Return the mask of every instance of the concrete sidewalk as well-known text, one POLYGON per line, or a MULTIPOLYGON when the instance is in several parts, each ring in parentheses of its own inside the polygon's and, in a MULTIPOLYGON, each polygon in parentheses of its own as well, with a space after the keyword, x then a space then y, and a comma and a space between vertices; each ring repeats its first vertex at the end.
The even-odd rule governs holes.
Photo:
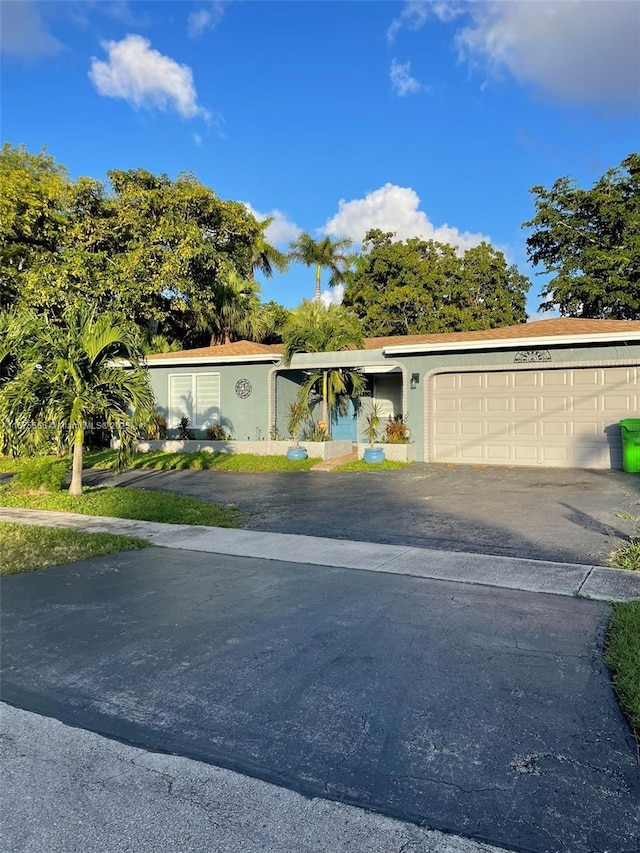
POLYGON ((253 557, 321 566, 356 569, 569 596, 579 596, 599 600, 624 601, 640 599, 640 574, 596 566, 467 553, 307 536, 211 527, 170 524, 59 512, 0 507, 0 520, 24 524, 71 528, 91 532, 103 532, 136 536, 162 547, 246 557, 253 557))

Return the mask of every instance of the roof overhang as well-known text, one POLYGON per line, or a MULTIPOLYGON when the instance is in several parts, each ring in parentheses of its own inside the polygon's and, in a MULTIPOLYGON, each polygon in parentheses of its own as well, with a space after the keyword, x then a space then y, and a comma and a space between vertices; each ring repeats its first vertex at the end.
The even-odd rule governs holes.
POLYGON ((234 363, 277 363, 282 357, 278 354, 257 354, 255 355, 238 355, 218 356, 214 357, 210 356, 200 356, 173 358, 161 358, 150 360, 145 360, 144 363, 147 367, 165 366, 204 365, 210 365, 234 363))
POLYGON ((382 348, 383 355, 388 356, 417 353, 422 354, 456 351, 473 351, 521 348, 525 347, 546 348, 552 346, 587 345, 605 343, 621 343, 633 341, 640 341, 640 332, 622 332, 532 337, 492 339, 487 340, 434 343, 420 343, 391 346, 382 348))

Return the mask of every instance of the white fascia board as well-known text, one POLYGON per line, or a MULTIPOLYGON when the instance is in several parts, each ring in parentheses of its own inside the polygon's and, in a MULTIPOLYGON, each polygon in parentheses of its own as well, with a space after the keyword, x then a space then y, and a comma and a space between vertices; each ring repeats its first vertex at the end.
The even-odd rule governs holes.
POLYGON ((640 331, 629 332, 533 337, 440 343, 409 344, 386 347, 382 349, 384 356, 418 353, 426 354, 439 352, 502 349, 508 349, 524 347, 531 347, 544 348, 550 346, 559 346, 579 344, 587 344, 610 343, 640 340, 640 331))
POLYGON ((143 362, 149 368, 156 366, 164 366, 205 365, 213 365, 231 363, 262 363, 266 362, 277 363, 282 357, 278 355, 262 354, 263 355, 241 356, 218 356, 214 358, 210 356, 187 357, 181 358, 170 358, 147 360, 143 362))

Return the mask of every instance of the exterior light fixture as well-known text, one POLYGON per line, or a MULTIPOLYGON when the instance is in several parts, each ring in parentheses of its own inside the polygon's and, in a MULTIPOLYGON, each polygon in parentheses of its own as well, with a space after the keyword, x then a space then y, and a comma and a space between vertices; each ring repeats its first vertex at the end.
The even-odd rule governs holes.
POLYGON ((414 391, 419 383, 419 373, 412 373, 410 381, 410 388, 414 391))

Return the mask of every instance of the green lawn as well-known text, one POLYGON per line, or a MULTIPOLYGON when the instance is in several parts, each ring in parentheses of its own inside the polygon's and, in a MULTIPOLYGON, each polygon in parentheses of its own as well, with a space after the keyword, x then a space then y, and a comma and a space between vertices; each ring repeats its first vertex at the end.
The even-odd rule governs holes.
POLYGON ((0 522, 0 572, 2 576, 51 567, 120 551, 144 548, 150 544, 138 538, 104 533, 88 533, 74 530, 31 526, 0 522))
MULTIPOLYGON (((212 470, 250 473, 306 471, 322 460, 316 458, 292 461, 284 456, 264 456, 248 454, 230 454, 218 452, 175 452, 152 451, 137 454, 127 468, 132 469, 175 470, 212 470)), ((116 459, 116 452, 112 450, 85 453, 85 467, 109 469, 114 466, 116 459)))
POLYGON ((381 463, 374 464, 368 463, 363 460, 356 460, 337 466, 332 469, 333 472, 373 472, 383 470, 399 470, 404 468, 413 463, 408 463, 388 460, 384 459, 381 463))
POLYGON ((613 604, 613 615, 607 631, 607 643, 605 659, 612 671, 614 685, 622 706, 629 718, 637 738, 640 740, 640 601, 613 604))
POLYGON ((195 524, 222 527, 238 527, 240 523, 240 512, 235 508, 165 491, 156 491, 128 488, 85 487, 84 494, 79 497, 72 497, 65 491, 43 494, 21 494, 12 492, 9 486, 0 486, 0 506, 72 512, 89 515, 98 515, 121 518, 181 524, 195 524))
POLYGON ((640 538, 633 538, 626 544, 612 552, 608 558, 608 563, 611 567, 634 571, 640 571, 640 538))

